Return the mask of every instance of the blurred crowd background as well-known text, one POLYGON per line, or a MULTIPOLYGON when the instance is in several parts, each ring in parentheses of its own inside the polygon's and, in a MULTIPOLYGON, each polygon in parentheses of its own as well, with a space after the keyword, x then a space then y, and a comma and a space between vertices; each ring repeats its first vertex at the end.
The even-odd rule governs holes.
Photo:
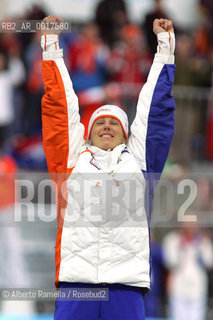
MULTIPOLYGON (((79 99, 81 119, 87 129, 88 118, 96 108, 107 103, 119 105, 125 108, 131 124, 134 118, 138 96, 141 88, 145 82, 156 50, 157 42, 151 27, 155 18, 167 18, 173 20, 176 33, 176 62, 177 70, 173 92, 176 102, 176 128, 171 150, 163 176, 174 184, 189 175, 200 174, 197 180, 199 198, 195 206, 197 211, 205 217, 207 222, 193 228, 184 225, 178 228, 153 228, 152 242, 153 246, 153 292, 146 297, 147 317, 164 317, 184 307, 177 302, 179 296, 185 297, 185 303, 198 313, 206 313, 207 320, 213 318, 213 251, 211 241, 213 234, 212 229, 213 196, 213 94, 212 90, 213 72, 213 2, 209 0, 172 1, 172 5, 159 0, 153 0, 149 11, 135 21, 129 13, 129 1, 121 0, 97 0, 92 20, 73 19, 72 33, 63 33, 60 37, 60 45, 64 50, 64 56, 74 87, 79 99), (195 295, 181 291, 184 285, 195 295), (173 288, 179 288, 177 293, 173 288)), ((1 216, 9 215, 8 208, 12 206, 14 195, 9 191, 14 177, 10 174, 15 172, 22 177, 30 177, 37 184, 39 174, 43 175, 47 170, 45 157, 42 146, 41 115, 41 101, 44 91, 41 70, 42 56, 39 33, 2 33, 0 35, 0 204, 1 216)), ((36 287, 40 285, 51 286, 54 281, 54 241, 56 230, 53 226, 44 229, 32 226, 27 228, 3 228, 3 221, 0 236, 3 249, 0 253, 0 279, 0 287, 27 286, 36 287), (14 271, 8 273, 8 265, 14 271), (18 266, 14 269, 14 258, 18 266)), ((14 18, 24 20, 41 20, 51 13, 43 6, 34 5, 14 18)), ((25 310, 40 313, 52 313, 54 304, 35 302, 29 306, 25 306, 25 310)), ((12 309, 10 304, 2 303, 0 310, 4 314, 12 309)), ((155 207, 154 211, 160 210, 155 207)))
MULTIPOLYGON (((204 0, 196 1, 190 0, 189 8, 183 3, 181 8, 177 1, 177 11, 170 12, 164 2, 152 0, 152 7, 136 25, 129 15, 129 6, 123 1, 107 1, 97 2, 93 20, 88 22, 73 20, 71 33, 64 33, 61 37, 61 45, 64 49, 65 60, 72 78, 76 92, 79 96, 80 109, 83 121, 86 127, 88 118, 94 109, 104 103, 112 103, 121 105, 126 109, 131 123, 134 117, 138 94, 147 76, 156 48, 156 39, 152 29, 153 20, 157 17, 171 18, 174 22, 176 33, 176 59, 177 69, 175 83, 174 94, 178 108, 176 114, 176 131, 170 155, 170 160, 187 166, 194 161, 213 161, 213 143, 212 139, 213 125, 213 113, 211 89, 212 79, 213 51, 212 20, 213 10, 211 1, 204 0)), ((1 89, 0 142, 1 149, 12 153, 20 168, 35 169, 44 169, 46 165, 41 145, 41 98, 43 94, 43 86, 41 72, 41 58, 40 33, 1 33, 0 35, 0 73, 1 89)), ((34 5, 16 19, 42 20, 49 13, 44 8, 34 5)))

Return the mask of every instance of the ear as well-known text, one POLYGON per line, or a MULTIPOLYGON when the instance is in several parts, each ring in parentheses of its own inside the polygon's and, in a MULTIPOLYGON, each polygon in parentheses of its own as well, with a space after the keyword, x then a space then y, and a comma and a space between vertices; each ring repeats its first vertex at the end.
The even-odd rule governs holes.
POLYGON ((123 143, 127 143, 128 139, 126 138, 124 134, 123 135, 123 143))

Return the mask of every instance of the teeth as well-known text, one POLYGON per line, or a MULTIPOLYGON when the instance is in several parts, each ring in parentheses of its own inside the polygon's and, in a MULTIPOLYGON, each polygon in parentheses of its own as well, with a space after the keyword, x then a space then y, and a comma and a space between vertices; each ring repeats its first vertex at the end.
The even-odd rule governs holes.
POLYGON ((102 137, 112 137, 112 135, 106 134, 102 135, 100 136, 102 137))

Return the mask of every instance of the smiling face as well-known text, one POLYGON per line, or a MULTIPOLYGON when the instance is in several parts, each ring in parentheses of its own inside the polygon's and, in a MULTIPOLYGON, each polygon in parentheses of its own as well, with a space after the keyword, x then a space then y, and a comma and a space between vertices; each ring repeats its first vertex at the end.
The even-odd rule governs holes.
POLYGON ((120 123, 119 121, 111 117, 103 117, 96 120, 93 126, 90 137, 92 145, 93 145, 100 148, 104 150, 113 149, 120 144, 125 143, 126 139, 120 123))

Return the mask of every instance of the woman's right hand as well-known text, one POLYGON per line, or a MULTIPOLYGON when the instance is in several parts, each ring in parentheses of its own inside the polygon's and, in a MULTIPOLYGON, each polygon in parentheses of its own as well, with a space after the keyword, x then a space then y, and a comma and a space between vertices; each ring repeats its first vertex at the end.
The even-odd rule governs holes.
POLYGON ((63 30, 64 24, 64 20, 57 16, 46 16, 42 21, 42 27, 41 29, 42 35, 55 34, 59 35, 63 30))
POLYGON ((170 20, 164 19, 160 18, 162 19, 155 19, 153 23, 153 32, 157 35, 158 33, 165 32, 173 32, 174 34, 173 22, 170 20))

